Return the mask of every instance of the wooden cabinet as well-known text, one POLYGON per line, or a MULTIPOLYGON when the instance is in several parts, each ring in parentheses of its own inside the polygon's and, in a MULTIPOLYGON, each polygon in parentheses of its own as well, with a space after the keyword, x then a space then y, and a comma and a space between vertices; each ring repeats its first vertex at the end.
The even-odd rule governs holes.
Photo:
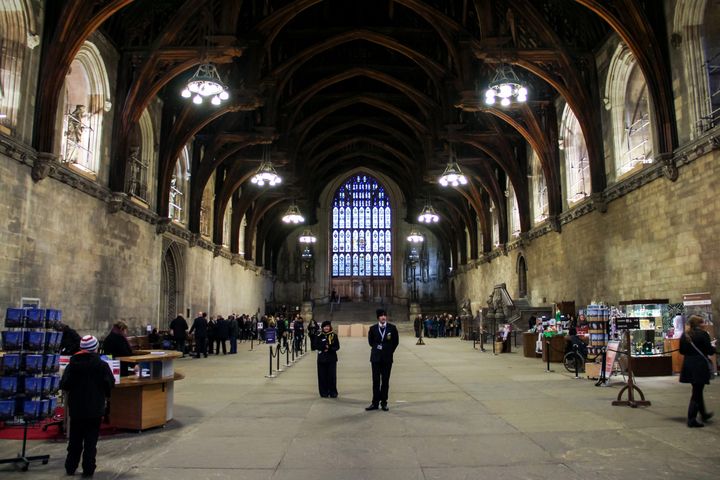
POLYGON ((638 377, 659 376, 667 376, 672 375, 672 357, 668 355, 649 355, 647 356, 635 356, 631 357, 631 362, 633 374, 638 377))
MULTIPOLYGON (((550 362, 558 363, 563 361, 564 355, 565 355, 566 339, 564 335, 556 335, 549 338, 550 344, 550 362)), ((542 342, 543 347, 542 356, 543 362, 547 362, 547 342, 548 338, 543 337, 542 342)))
POLYGON ((537 333, 527 332, 522 333, 523 351, 524 357, 531 358, 536 358, 540 356, 540 354, 536 353, 536 343, 538 335, 537 333))

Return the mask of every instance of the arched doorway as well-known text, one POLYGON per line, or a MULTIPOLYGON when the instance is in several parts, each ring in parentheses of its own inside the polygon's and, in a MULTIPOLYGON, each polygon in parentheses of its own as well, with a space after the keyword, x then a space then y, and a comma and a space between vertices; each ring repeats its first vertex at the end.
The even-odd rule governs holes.
POLYGON ((518 277, 518 286, 519 294, 518 292, 520 298, 527 298, 527 271, 526 262, 524 256, 520 255, 518 259, 517 269, 518 277))
POLYGON ((167 328, 170 322, 178 313, 182 312, 183 307, 182 296, 182 253, 179 246, 173 242, 164 249, 161 267, 161 286, 160 311, 159 324, 161 328, 167 328))
POLYGON ((331 281, 331 287, 339 297, 355 301, 369 301, 376 302, 392 296, 392 269, 393 233, 391 201, 383 185, 375 178, 365 173, 356 173, 347 178, 335 191, 330 212, 330 238, 328 244, 331 281))

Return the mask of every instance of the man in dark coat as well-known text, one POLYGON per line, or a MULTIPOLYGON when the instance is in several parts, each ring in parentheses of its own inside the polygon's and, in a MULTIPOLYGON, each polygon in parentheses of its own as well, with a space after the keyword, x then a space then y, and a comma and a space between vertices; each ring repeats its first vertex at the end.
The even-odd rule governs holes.
POLYGON ((173 337, 176 344, 176 350, 180 352, 185 356, 185 345, 187 337, 188 326, 187 322, 184 317, 180 313, 176 318, 172 320, 169 326, 170 329, 173 333, 173 337))
POLYGON ((202 353, 206 359, 208 355, 206 342, 208 337, 208 331, 207 312, 201 312, 200 316, 196 317, 194 320, 190 330, 190 334, 195 334, 195 346, 196 354, 195 358, 200 358, 201 354, 202 353))
POLYGON ((230 315, 227 321, 229 325, 230 354, 237 354, 237 346, 238 338, 240 334, 240 328, 239 323, 243 323, 242 317, 237 317, 234 315, 230 315))
POLYGON ((338 336, 333 331, 330 320, 322 322, 322 330, 315 338, 314 349, 318 351, 317 363, 318 381, 318 385, 320 396, 324 398, 328 397, 335 398, 338 396, 337 385, 337 352, 340 348, 338 336))
POLYGON ((60 388, 67 393, 68 410, 70 425, 65 470, 68 475, 74 475, 82 455, 83 477, 92 477, 96 468, 96 449, 102 417, 105 413, 106 401, 109 397, 114 384, 114 378, 109 366, 97 355, 98 341, 94 336, 87 336, 81 338, 81 350, 72 356, 68 365, 65 369, 60 384, 60 388))
POLYGON ((226 347, 226 343, 229 338, 230 332, 230 326, 227 320, 225 320, 222 316, 218 316, 216 321, 215 330, 215 339, 216 343, 215 350, 215 354, 219 356, 220 346, 222 346, 222 352, 225 356, 227 352, 226 347))
POLYGON ((78 333, 67 324, 61 324, 58 329, 63 333, 60 345, 60 355, 73 355, 80 350, 80 346, 81 338, 78 333))
POLYGON ((371 348, 371 353, 370 360, 372 369, 373 391, 372 403, 365 410, 377 410, 380 405, 383 411, 388 411, 387 400, 388 402, 389 382, 393 361, 393 355, 399 343, 398 329, 387 321, 386 311, 378 308, 376 315, 378 319, 378 323, 370 327, 368 335, 368 341, 371 348))
MULTIPOLYGON (((115 359, 123 357, 133 356, 133 351, 127 339, 128 327, 126 323, 122 321, 118 321, 114 323, 110 333, 105 338, 103 342, 103 354, 112 356, 115 359)), ((121 362, 121 376, 129 376, 132 364, 129 362, 121 362)))

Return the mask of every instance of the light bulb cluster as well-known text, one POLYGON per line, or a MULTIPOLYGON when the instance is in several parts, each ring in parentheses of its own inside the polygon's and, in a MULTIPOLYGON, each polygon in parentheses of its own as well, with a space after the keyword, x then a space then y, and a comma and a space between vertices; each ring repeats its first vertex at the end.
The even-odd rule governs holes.
POLYGON ((267 161, 262 163, 256 172, 251 179, 251 183, 255 184, 259 186, 264 186, 266 183, 270 186, 274 186, 281 183, 282 181, 281 177, 277 173, 271 162, 267 161))
POLYGON ((439 221, 439 217, 436 212, 432 205, 428 202, 423 209, 421 213, 418 217, 418 221, 422 223, 436 223, 439 221))
POLYGON ((304 218, 300 212, 298 207, 293 203, 288 209, 284 216, 282 218, 282 222, 290 224, 298 224, 304 222, 304 218))
POLYGON ((511 66, 507 65, 501 65, 497 70, 495 76, 485 92, 485 103, 488 105, 494 105, 498 98, 501 105, 505 107, 509 106, 513 100, 522 103, 527 101, 528 90, 521 83, 511 66))
POLYGON ((205 63, 200 65, 195 73, 190 79, 181 93, 182 98, 192 98, 194 104, 199 105, 203 103, 206 98, 211 97, 210 104, 217 106, 229 98, 228 89, 222 81, 216 68, 212 63, 205 63))
POLYGON ((467 179, 460 169, 459 165, 455 161, 451 160, 446 167, 443 173, 439 179, 439 183, 445 188, 449 185, 455 187, 468 184, 467 179))
POLYGON ((299 239, 298 239, 300 243, 309 244, 316 243, 317 239, 311 230, 307 229, 303 231, 303 232, 299 237, 299 239))
POLYGON ((422 243, 424 241, 424 237, 418 232, 414 229, 413 228, 407 238, 407 241, 414 244, 422 243))

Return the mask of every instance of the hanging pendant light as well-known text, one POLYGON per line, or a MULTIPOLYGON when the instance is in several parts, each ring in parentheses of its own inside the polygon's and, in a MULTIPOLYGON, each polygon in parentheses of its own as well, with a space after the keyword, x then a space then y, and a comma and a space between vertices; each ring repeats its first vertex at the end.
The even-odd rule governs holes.
POLYGON ((289 207, 282 219, 283 222, 286 223, 298 224, 304 222, 304 218, 301 214, 299 209, 295 203, 292 203, 289 207))
POLYGON ((315 243, 317 239, 310 229, 305 229, 299 237, 299 241, 300 243, 309 244, 315 243))
POLYGON ((281 183, 282 179, 277 173, 270 159, 270 147, 266 144, 263 148, 263 157, 261 163, 256 172, 251 179, 251 182, 259 186, 264 186, 266 183, 270 186, 274 186, 281 183))
POLYGON ((218 105, 229 98, 228 88, 222 81, 216 68, 213 63, 202 63, 198 68, 194 74, 188 81, 181 93, 182 98, 192 98, 193 103, 198 105, 202 104, 205 98, 211 97, 211 104, 218 105))
POLYGON ((485 103, 493 106, 498 98, 502 106, 508 106, 514 101, 521 103, 527 101, 528 90, 521 82, 511 66, 506 64, 501 64, 497 69, 494 77, 485 92, 485 103))
POLYGON ((451 147, 450 158, 446 167, 443 173, 439 178, 439 183, 444 187, 450 185, 454 187, 467 184, 467 179, 461 170, 456 160, 454 152, 451 147))
POLYGON ((421 243, 424 241, 424 237, 418 232, 413 228, 407 238, 407 241, 413 244, 416 244, 421 243))
POLYGON ((436 223, 439 221, 439 217, 435 210, 432 206, 429 200, 428 200, 425 205, 421 213, 418 217, 418 221, 422 223, 436 223))

